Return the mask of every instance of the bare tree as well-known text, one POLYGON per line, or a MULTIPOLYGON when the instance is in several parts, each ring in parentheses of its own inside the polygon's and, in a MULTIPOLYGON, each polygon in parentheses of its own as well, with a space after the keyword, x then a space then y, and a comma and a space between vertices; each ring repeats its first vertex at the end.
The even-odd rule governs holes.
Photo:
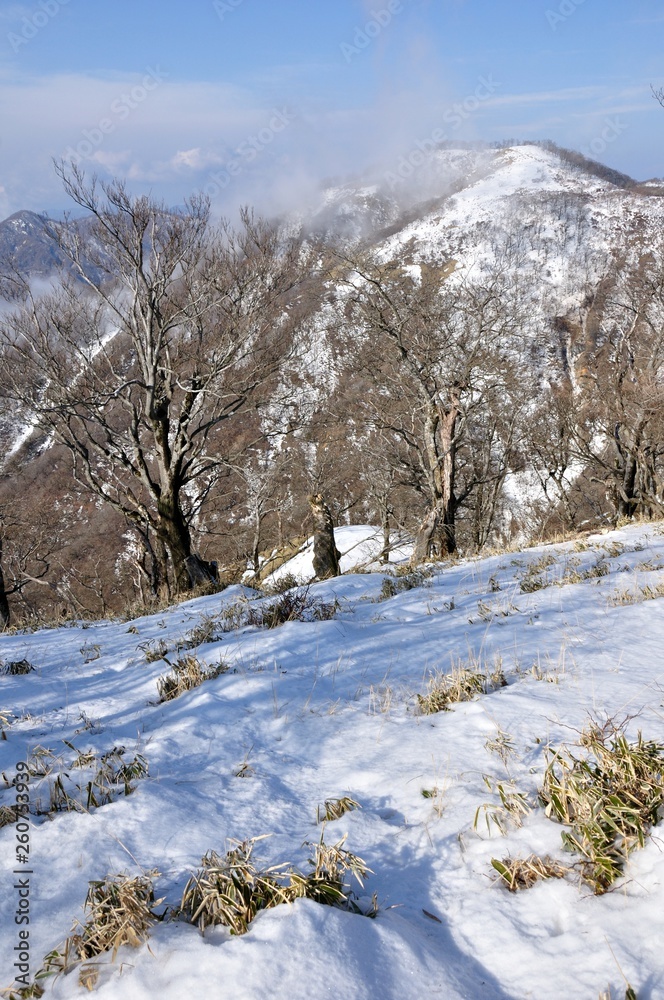
POLYGON ((529 465, 542 494, 542 506, 548 510, 541 514, 545 521, 551 515, 559 516, 566 528, 571 529, 576 526, 577 514, 571 494, 573 484, 580 471, 577 455, 574 447, 575 405, 572 387, 569 381, 562 378, 559 383, 546 386, 542 391, 536 405, 529 415, 526 434, 529 465))
POLYGON ((4 629, 8 627, 11 619, 7 591, 2 567, 3 545, 3 536, 0 532, 0 626, 4 629))
POLYGON ((34 608, 24 591, 29 588, 37 587, 46 588, 58 595, 58 588, 50 579, 52 552, 55 542, 54 538, 45 531, 43 525, 27 522, 21 515, 20 509, 17 515, 9 505, 1 504, 0 509, 0 629, 8 628, 12 618, 9 598, 16 597, 25 610, 31 612, 34 608))
POLYGON ((228 437, 227 423, 264 392, 289 347, 289 294, 296 279, 300 250, 294 240, 283 242, 275 228, 244 211, 240 228, 212 229, 207 200, 197 196, 176 212, 145 197, 131 198, 122 182, 88 184, 77 169, 58 168, 68 195, 90 215, 86 225, 54 224, 52 230, 77 275, 52 294, 36 299, 26 287, 26 305, 3 323, 1 373, 7 390, 29 410, 37 424, 69 447, 78 479, 131 522, 147 553, 152 590, 164 596, 190 589, 203 565, 193 551, 192 524, 215 485, 228 437))
POLYGON ((643 256, 636 267, 629 270, 620 268, 614 277, 612 290, 607 299, 596 349, 588 358, 580 380, 580 419, 575 427, 574 444, 578 456, 589 464, 593 476, 604 485, 616 519, 633 517, 638 511, 650 515, 664 508, 664 445, 662 436, 664 407, 664 273, 660 253, 656 251, 643 256))
POLYGON ((506 393, 514 364, 513 346, 519 327, 512 305, 512 289, 505 273, 485 274, 474 281, 449 276, 453 268, 422 265, 414 270, 367 255, 360 259, 344 259, 349 268, 347 316, 365 334, 365 372, 372 371, 376 391, 372 396, 382 431, 390 433, 417 471, 412 482, 427 496, 428 513, 418 529, 413 561, 443 558, 457 549, 456 514, 479 484, 504 479, 505 467, 497 476, 491 463, 482 468, 461 462, 461 449, 483 412, 486 416, 488 401, 506 393))

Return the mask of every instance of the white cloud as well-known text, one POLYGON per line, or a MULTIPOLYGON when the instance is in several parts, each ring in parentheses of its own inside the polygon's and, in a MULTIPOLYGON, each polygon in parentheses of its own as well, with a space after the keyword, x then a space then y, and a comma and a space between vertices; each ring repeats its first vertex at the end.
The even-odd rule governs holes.
POLYGON ((602 96, 605 92, 605 88, 596 86, 568 88, 551 91, 546 91, 517 94, 505 94, 490 98, 484 104, 488 107, 511 106, 526 106, 559 102, 586 100, 602 96))
POLYGON ((206 169, 223 163, 224 159, 218 154, 211 151, 202 151, 200 147, 187 150, 179 150, 170 161, 171 166, 177 171, 183 168, 195 171, 206 169))
POLYGON ((234 146, 265 124, 271 110, 257 104, 245 91, 231 85, 173 81, 155 65, 136 75, 101 78, 75 75, 5 79, 0 94, 0 118, 4 124, 0 153, 0 177, 15 208, 40 208, 61 203, 60 186, 52 167, 52 158, 82 156, 82 165, 108 172, 119 171, 137 180, 171 179, 176 182, 183 175, 200 173, 222 163, 234 146))
MULTIPOLYGON (((283 211, 315 196, 321 179, 374 171, 378 175, 436 128, 445 127, 446 113, 465 97, 443 81, 427 78, 405 90, 389 77, 372 105, 299 109, 256 97, 247 89, 223 83, 177 81, 154 65, 135 75, 12 77, 0 67, 0 119, 4 123, 0 153, 0 182, 5 190, 0 210, 3 217, 21 208, 58 211, 67 204, 51 160, 79 155, 85 172, 126 178, 136 191, 150 191, 170 204, 179 204, 195 189, 212 190, 216 184, 215 210, 231 215, 237 205, 249 202, 262 211, 283 211), (287 113, 287 126, 274 132, 269 129, 276 109, 287 113), (252 142, 263 133, 267 140, 252 142)), ((604 115, 619 105, 630 108, 651 100, 646 88, 633 85, 629 88, 602 86, 574 87, 518 94, 503 94, 500 90, 455 127, 449 138, 470 139, 541 133, 571 146, 575 132, 588 132, 588 126, 569 127, 574 117, 604 115)))

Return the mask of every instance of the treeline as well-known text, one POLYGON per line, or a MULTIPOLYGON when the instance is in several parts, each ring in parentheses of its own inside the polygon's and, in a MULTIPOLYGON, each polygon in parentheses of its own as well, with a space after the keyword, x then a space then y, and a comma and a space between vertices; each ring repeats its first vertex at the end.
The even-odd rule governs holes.
POLYGON ((4 435, 25 443, 6 459, 0 491, 4 578, 0 583, 0 619, 22 618, 58 614, 103 614, 125 610, 133 600, 150 607, 202 586, 220 586, 251 570, 258 579, 265 554, 311 532, 310 494, 325 497, 337 521, 382 525, 385 559, 396 536, 413 538, 415 561, 437 560, 507 542, 662 512, 664 493, 662 394, 664 370, 664 269, 660 247, 605 259, 601 276, 580 288, 574 309, 543 306, 536 263, 519 256, 507 240, 493 257, 466 271, 454 260, 410 260, 369 243, 334 243, 243 213, 238 226, 214 225, 206 199, 196 196, 180 212, 129 194, 121 182, 99 186, 62 169, 63 184, 90 221, 84 228, 50 223, 50 235, 70 265, 59 286, 37 296, 24 276, 5 267, 4 286, 14 305, 0 320, 0 378, 4 435))

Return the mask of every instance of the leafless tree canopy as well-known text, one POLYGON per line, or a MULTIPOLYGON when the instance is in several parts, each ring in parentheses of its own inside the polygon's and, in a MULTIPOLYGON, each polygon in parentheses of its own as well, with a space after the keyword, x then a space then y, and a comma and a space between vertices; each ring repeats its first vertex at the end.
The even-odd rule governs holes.
POLYGON ((182 211, 171 211, 145 197, 132 200, 122 184, 86 184, 79 172, 61 170, 64 184, 75 203, 90 214, 86 230, 66 224, 53 225, 53 232, 76 271, 57 291, 38 299, 25 287, 25 304, 3 327, 2 377, 9 393, 42 428, 70 448, 75 476, 128 520, 141 540, 154 593, 178 593, 191 587, 192 542, 191 524, 218 478, 227 456, 218 447, 224 424, 262 399, 291 347, 291 293, 297 278, 298 245, 282 241, 274 228, 245 210, 240 229, 211 226, 207 200, 195 196, 182 211))
POLYGON ((493 233, 492 260, 466 269, 458 261, 386 250, 387 244, 316 242, 288 225, 271 224, 245 210, 237 226, 213 224, 206 199, 196 195, 180 211, 130 194, 121 182, 101 184, 61 165, 62 182, 84 218, 48 224, 69 266, 59 285, 39 296, 16 268, 5 267, 3 294, 12 304, 0 322, 0 440, 24 445, 7 455, 0 484, 1 521, 0 625, 8 623, 11 607, 27 617, 45 608, 99 614, 119 608, 133 590, 145 602, 169 598, 220 576, 222 585, 251 569, 256 580, 321 526, 320 511, 307 497, 325 497, 325 525, 372 522, 382 528, 382 560, 387 561, 396 536, 413 542, 415 563, 473 551, 514 536, 530 537, 638 516, 660 516, 664 508, 664 247, 660 233, 645 238, 636 224, 629 240, 599 264, 588 246, 589 220, 584 199, 564 192, 547 201, 561 253, 573 244, 584 273, 561 307, 542 280, 552 242, 535 264, 543 223, 517 217, 512 230, 493 233))

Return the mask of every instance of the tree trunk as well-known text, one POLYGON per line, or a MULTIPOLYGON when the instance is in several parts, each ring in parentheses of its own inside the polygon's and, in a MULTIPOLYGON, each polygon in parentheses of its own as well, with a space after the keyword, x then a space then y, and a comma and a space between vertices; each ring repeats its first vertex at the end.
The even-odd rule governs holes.
POLYGON ((5 589, 4 575, 2 569, 1 561, 2 557, 2 539, 0 536, 0 628, 5 629, 10 625, 10 611, 7 597, 5 589))
POLYGON ((262 520, 260 512, 257 509, 254 513, 254 529, 251 553, 251 561, 254 574, 257 578, 260 570, 260 543, 262 520))
POLYGON ((172 595, 169 583, 169 556, 162 538, 156 537, 154 546, 151 546, 152 562, 152 571, 151 582, 153 595, 160 601, 169 600, 172 595))
POLYGON ((425 562, 441 560, 452 554, 456 549, 454 512, 441 503, 426 515, 418 530, 411 562, 415 565, 425 562))
POLYGON ((192 553, 186 560, 186 565, 192 587, 208 587, 218 583, 219 579, 218 565, 216 561, 207 561, 203 559, 196 553, 192 553))
POLYGON ((311 507, 314 520, 314 556, 313 561, 314 573, 319 580, 324 580, 340 575, 340 555, 335 543, 333 523, 330 511, 321 494, 317 494, 307 498, 311 507))
POLYGON ((617 518, 633 518, 637 510, 639 501, 636 495, 636 482, 638 469, 638 465, 635 455, 629 454, 626 460, 621 483, 618 490, 617 513, 617 518))
POLYGON ((456 426, 460 414, 459 397, 453 393, 450 406, 446 408, 431 406, 426 420, 427 451, 431 468, 431 479, 434 496, 434 507, 427 515, 419 528, 411 561, 415 564, 443 559, 456 551, 455 515, 456 511, 455 481, 456 465, 456 426))
POLYGON ((389 563, 389 557, 391 549, 391 537, 390 526, 389 509, 386 504, 382 509, 382 522, 383 544, 380 556, 381 563, 385 564, 389 563))
POLYGON ((138 586, 140 590, 142 603, 146 603, 146 597, 143 585, 143 580, 147 582, 149 588, 148 601, 166 601, 170 599, 171 595, 168 583, 168 572, 169 558, 163 541, 153 533, 149 525, 137 527, 143 550, 141 559, 136 559, 135 563, 139 576, 138 586))
POLYGON ((618 494, 616 508, 617 518, 633 518, 637 510, 639 503, 636 486, 639 469, 639 465, 636 453, 640 443, 642 425, 640 422, 634 430, 633 445, 628 449, 623 448, 620 438, 620 425, 616 425, 614 434, 616 446, 619 456, 619 462, 623 463, 621 480, 618 485, 618 494))
POLYGON ((173 577, 173 589, 175 594, 185 593, 192 589, 192 582, 188 567, 192 554, 191 535, 175 495, 162 494, 159 500, 158 507, 159 518, 157 528, 157 539, 162 552, 165 550, 169 554, 173 577))

